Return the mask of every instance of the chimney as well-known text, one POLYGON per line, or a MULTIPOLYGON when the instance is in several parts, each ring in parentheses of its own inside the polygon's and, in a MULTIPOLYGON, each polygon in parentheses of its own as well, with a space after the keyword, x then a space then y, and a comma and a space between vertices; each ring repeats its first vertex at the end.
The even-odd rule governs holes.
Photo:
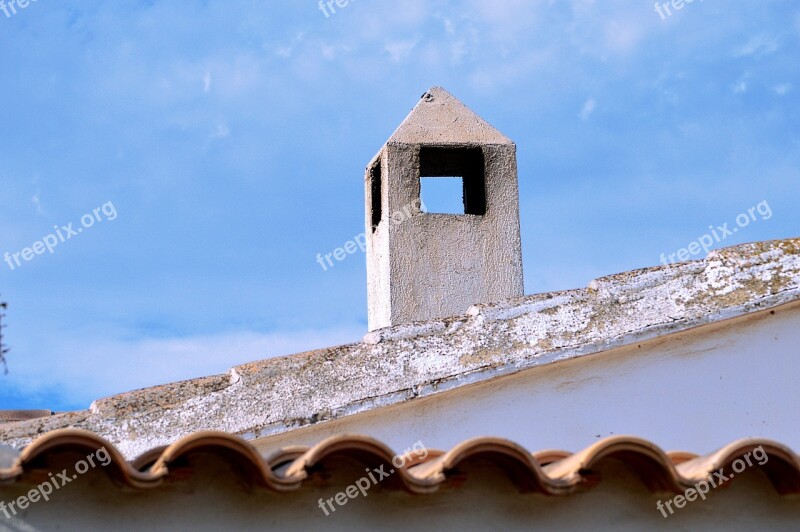
POLYGON ((516 156, 515 144, 442 88, 434 87, 426 93, 369 164, 365 176, 366 202, 368 306, 369 330, 409 322, 463 314, 471 304, 486 303, 523 295, 523 285, 516 156), (421 199, 421 183, 443 178, 460 179, 459 210, 458 214, 429 212, 421 199))

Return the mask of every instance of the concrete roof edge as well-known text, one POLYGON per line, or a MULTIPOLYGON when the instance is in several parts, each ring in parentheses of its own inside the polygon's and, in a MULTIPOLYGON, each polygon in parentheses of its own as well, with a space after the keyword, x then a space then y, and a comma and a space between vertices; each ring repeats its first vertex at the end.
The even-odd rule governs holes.
POLYGON ((87 429, 113 442, 130 459, 144 451, 201 430, 220 430, 252 438, 261 437, 383 406, 395 404, 557 361, 591 354, 800 300, 800 238, 747 244, 715 251, 704 260, 637 270, 596 279, 587 288, 526 296, 498 303, 472 305, 465 315, 371 331, 360 343, 322 349, 233 367, 228 374, 148 388, 95 401, 90 410, 0 425, 0 441, 21 448, 42 432, 64 427, 87 429))

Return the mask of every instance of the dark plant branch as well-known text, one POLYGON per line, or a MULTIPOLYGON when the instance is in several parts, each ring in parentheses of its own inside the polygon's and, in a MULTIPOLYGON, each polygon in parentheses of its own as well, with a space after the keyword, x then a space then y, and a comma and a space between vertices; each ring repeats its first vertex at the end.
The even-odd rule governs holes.
POLYGON ((8 374, 8 370, 7 363, 5 355, 11 350, 5 346, 3 340, 3 328, 6 327, 2 324, 2 320, 5 316, 5 313, 3 311, 7 309, 7 303, 3 302, 0 302, 0 362, 3 365, 5 374, 8 374))

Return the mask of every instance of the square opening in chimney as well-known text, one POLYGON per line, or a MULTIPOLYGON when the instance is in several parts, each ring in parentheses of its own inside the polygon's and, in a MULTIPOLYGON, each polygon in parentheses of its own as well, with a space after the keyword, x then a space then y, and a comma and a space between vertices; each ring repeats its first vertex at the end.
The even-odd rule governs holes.
POLYGON ((371 222, 372 233, 374 233, 382 219, 382 211, 381 207, 382 189, 381 162, 380 157, 370 169, 369 175, 371 222))
POLYGON ((462 148, 420 147, 420 198, 428 213, 485 215, 486 209, 484 158, 481 148, 462 148))

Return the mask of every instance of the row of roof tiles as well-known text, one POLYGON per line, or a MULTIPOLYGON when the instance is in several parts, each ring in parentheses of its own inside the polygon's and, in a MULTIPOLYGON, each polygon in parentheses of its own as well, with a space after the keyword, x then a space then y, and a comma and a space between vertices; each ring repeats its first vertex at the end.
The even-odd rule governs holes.
MULTIPOLYGON (((459 485, 453 479, 462 477, 464 468, 474 461, 487 461, 501 470, 524 492, 535 492, 551 495, 571 494, 595 485, 600 479, 596 471, 598 464, 607 459, 619 459, 639 476, 650 491, 681 493, 721 470, 729 474, 733 463, 756 450, 763 459, 751 464, 765 472, 777 492, 783 494, 800 494, 800 457, 787 446, 767 439, 744 439, 733 442, 710 454, 698 455, 682 451, 666 452, 651 442, 637 437, 614 436, 603 439, 576 453, 554 450, 532 452, 509 440, 491 437, 480 437, 467 440, 447 451, 431 450, 407 452, 388 487, 419 494, 431 493, 446 485, 459 485)), ((64 429, 45 434, 18 453, 7 446, 0 449, 0 482, 15 482, 42 467, 40 459, 48 456, 95 452, 104 447, 111 460, 104 469, 109 476, 122 485, 139 489, 154 488, 163 482, 186 477, 173 474, 189 463, 185 458, 200 453, 211 453, 246 466, 233 469, 255 485, 277 492, 297 491, 317 470, 324 470, 333 458, 350 457, 367 464, 397 464, 397 457, 387 445, 375 439, 360 435, 341 435, 328 438, 311 447, 285 447, 265 456, 242 438, 222 432, 199 432, 183 438, 169 446, 153 449, 130 462, 109 442, 92 433, 74 429, 64 429)))

